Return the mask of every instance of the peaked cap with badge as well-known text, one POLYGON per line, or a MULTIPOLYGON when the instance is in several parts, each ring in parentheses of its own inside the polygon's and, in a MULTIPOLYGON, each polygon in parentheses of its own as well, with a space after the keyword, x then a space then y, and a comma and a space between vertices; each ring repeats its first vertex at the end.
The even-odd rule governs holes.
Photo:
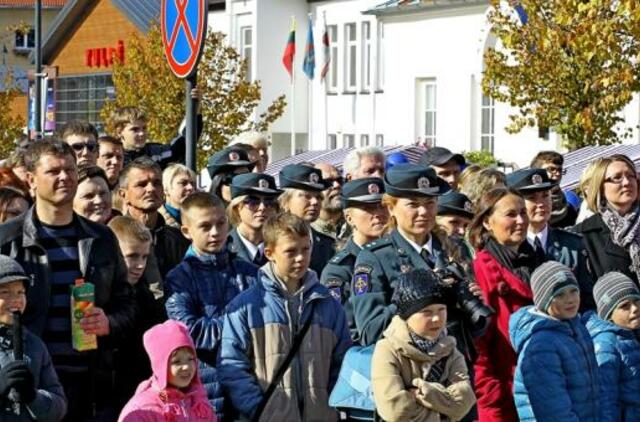
POLYGON ((464 217, 473 220, 474 214, 473 204, 467 196, 461 193, 453 191, 449 191, 438 198, 438 206, 437 215, 455 215, 464 217))
POLYGON ((250 172, 255 165, 249 159, 248 153, 243 149, 236 146, 229 146, 216 153, 209 158, 207 166, 207 169, 211 178, 220 173, 234 170, 240 167, 246 167, 250 172))
POLYGON ((230 185, 232 199, 233 198, 243 195, 250 195, 267 196, 271 197, 278 196, 282 193, 282 190, 278 189, 274 178, 268 174, 260 173, 246 173, 234 176, 230 185))
POLYGON ((435 197, 443 194, 450 189, 448 183, 437 176, 434 170, 420 165, 408 163, 406 164, 399 164, 391 168, 385 175, 384 180, 385 190, 387 194, 396 197, 410 198, 415 197, 435 197))
POLYGON ((296 189, 315 192, 320 192, 327 189, 328 185, 322 177, 321 170, 304 164, 291 164, 282 168, 279 173, 279 185, 281 189, 288 188, 296 189))
POLYGON ((554 188, 556 184, 550 180, 546 171, 546 170, 538 168, 530 168, 528 169, 523 169, 512 172, 506 176, 506 183, 508 187, 514 189, 522 194, 547 190, 554 188))
POLYGON ((385 186, 382 178, 372 177, 357 179, 345 183, 342 188, 341 197, 343 208, 348 208, 348 207, 360 204, 365 204, 378 203, 382 201, 383 194, 385 193, 385 186))

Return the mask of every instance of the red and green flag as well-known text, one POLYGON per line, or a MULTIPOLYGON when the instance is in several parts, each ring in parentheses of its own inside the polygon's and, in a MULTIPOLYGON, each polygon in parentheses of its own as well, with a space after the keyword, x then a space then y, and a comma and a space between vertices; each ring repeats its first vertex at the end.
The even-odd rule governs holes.
POLYGON ((289 74, 292 79, 293 77, 293 67, 295 55, 295 19, 292 19, 291 28, 283 56, 282 61, 289 74))

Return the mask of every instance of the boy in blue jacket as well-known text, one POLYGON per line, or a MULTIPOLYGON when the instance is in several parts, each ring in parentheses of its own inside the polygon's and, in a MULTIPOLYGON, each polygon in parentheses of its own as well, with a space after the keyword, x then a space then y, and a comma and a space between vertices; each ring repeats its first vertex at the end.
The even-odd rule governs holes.
POLYGON ((221 338, 223 317, 228 304, 234 297, 254 284, 257 270, 253 265, 235 257, 225 246, 229 227, 224 205, 221 199, 208 193, 200 192, 189 195, 181 204, 182 232, 192 242, 182 262, 167 274, 165 285, 166 308, 168 317, 181 322, 187 326, 194 341, 199 362, 199 371, 201 379, 206 388, 208 397, 219 418, 225 414, 223 407, 223 397, 216 369, 216 358, 221 338))
POLYGON ((328 398, 337 378, 341 363, 350 341, 345 314, 339 302, 334 299, 328 289, 320 284, 314 271, 309 270, 311 251, 310 227, 300 218, 286 213, 271 216, 263 227, 265 254, 269 262, 259 269, 257 284, 237 297, 231 304, 225 318, 218 366, 221 381, 235 408, 245 417, 255 421, 292 422, 337 421, 337 412, 329 407, 328 398), (295 337, 302 339, 297 350, 293 348, 295 337), (278 371, 284 371, 281 380, 273 380, 278 371), (285 364, 287 355, 293 358, 285 364))
POLYGON ((591 339, 578 314, 580 303, 579 284, 569 267, 554 261, 548 261, 537 268, 532 274, 530 283, 533 294, 534 306, 523 307, 510 317, 509 331, 511 342, 518 356, 514 380, 514 398, 520 421, 550 422, 554 421, 591 422, 598 421, 599 384, 598 369, 591 339))
POLYGON ((627 422, 640 420, 640 344, 638 337, 640 326, 640 290, 628 276, 618 272, 609 272, 600 277, 594 287, 593 293, 597 308, 597 313, 591 312, 583 317, 594 344, 601 382, 600 397, 601 422, 616 421, 627 422))

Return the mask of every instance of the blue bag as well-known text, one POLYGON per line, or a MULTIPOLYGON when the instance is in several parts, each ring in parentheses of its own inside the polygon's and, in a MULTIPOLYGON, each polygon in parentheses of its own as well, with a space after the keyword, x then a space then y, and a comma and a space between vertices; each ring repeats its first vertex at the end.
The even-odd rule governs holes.
POLYGON ((334 408, 346 413, 350 420, 354 420, 371 421, 378 420, 376 415, 371 380, 371 365, 372 357, 375 345, 365 347, 359 346, 351 347, 347 352, 344 357, 337 381, 331 393, 329 400, 329 405, 334 408))

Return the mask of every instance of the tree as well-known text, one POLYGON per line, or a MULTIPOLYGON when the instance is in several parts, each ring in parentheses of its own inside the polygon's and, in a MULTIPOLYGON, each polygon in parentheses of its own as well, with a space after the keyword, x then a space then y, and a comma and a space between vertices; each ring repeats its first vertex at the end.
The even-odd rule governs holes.
POLYGON ((640 3, 633 0, 523 0, 519 2, 527 15, 526 23, 521 22, 513 10, 498 0, 491 0, 492 7, 489 17, 493 33, 502 45, 485 53, 486 68, 482 83, 483 91, 498 101, 505 102, 518 109, 518 113, 510 116, 511 124, 505 129, 511 133, 519 132, 525 125, 552 128, 564 137, 565 146, 572 150, 589 145, 608 145, 631 135, 631 128, 625 127, 621 111, 640 87, 640 3))
MULTIPOLYGON (((261 87, 259 81, 247 82, 247 64, 232 47, 225 45, 225 34, 209 31, 206 38, 203 55, 198 70, 198 86, 201 93, 200 107, 205 123, 203 133, 198 142, 198 167, 203 168, 209 154, 224 147, 228 141, 236 135, 247 130, 267 131, 272 123, 283 114, 285 104, 284 95, 277 98, 255 121, 251 119, 261 99, 261 87)), ((148 119, 148 131, 151 139, 164 143, 174 137, 185 113, 185 82, 175 77, 168 67, 163 51, 160 28, 154 24, 146 35, 134 35, 129 45, 124 63, 114 63, 113 76, 116 98, 106 102, 101 112, 101 117, 107 124, 107 131, 114 132, 108 117, 116 107, 135 106, 145 111, 148 119)))

